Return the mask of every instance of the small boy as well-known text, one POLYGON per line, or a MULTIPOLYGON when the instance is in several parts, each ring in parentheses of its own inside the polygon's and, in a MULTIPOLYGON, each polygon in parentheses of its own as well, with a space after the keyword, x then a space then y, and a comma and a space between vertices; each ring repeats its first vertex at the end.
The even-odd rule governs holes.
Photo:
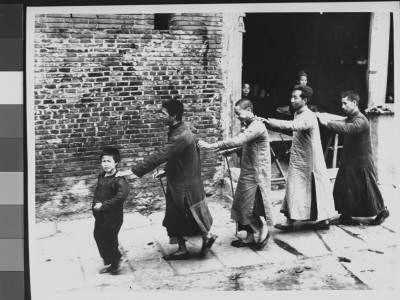
POLYGON ((110 265, 100 270, 100 273, 107 273, 105 272, 115 273, 119 271, 119 266, 122 255, 118 248, 118 234, 123 222, 123 203, 127 197, 130 189, 125 177, 115 177, 117 170, 117 166, 120 161, 120 154, 118 149, 110 147, 106 147, 102 152, 100 156, 101 165, 103 169, 102 173, 98 175, 98 180, 93 199, 92 209, 95 220, 94 236, 101 258, 102 256, 105 265, 110 265))

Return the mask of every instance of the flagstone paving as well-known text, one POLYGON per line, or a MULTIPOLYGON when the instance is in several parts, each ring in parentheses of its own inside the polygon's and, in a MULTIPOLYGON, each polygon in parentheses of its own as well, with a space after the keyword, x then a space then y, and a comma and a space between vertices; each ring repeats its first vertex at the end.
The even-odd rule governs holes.
MULTIPOLYGON (((235 239, 235 224, 230 218, 230 212, 225 203, 210 201, 210 207, 214 220, 212 231, 219 236, 212 249, 205 258, 199 258, 196 254, 201 248, 201 239, 189 239, 187 245, 192 258, 185 261, 165 261, 162 256, 174 250, 176 246, 170 245, 165 229, 161 224, 164 212, 156 212, 146 216, 136 213, 125 214, 124 223, 119 236, 120 246, 124 256, 121 270, 118 275, 98 273, 103 266, 93 236, 93 219, 81 219, 59 222, 37 223, 34 230, 35 238, 34 243, 31 247, 31 274, 33 294, 50 293, 72 293, 162 291, 249 291, 314 290, 393 290, 398 287, 397 238, 400 200, 395 189, 390 187, 382 190, 391 214, 388 220, 381 226, 331 226, 330 230, 287 232, 283 232, 274 228, 268 245, 260 251, 250 248, 234 248, 229 243, 235 239)), ((274 209, 279 221, 285 220, 279 212, 279 204, 274 209)), ((243 237, 243 233, 239 233, 238 237, 243 237)))

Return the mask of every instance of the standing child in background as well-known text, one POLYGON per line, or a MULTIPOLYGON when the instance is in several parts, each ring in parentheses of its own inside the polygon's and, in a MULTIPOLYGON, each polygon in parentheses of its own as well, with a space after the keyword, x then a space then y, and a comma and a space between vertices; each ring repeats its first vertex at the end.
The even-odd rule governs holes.
POLYGON ((308 81, 308 76, 306 72, 304 71, 300 71, 299 73, 298 71, 297 78, 297 84, 300 85, 307 85, 308 81))
POLYGON ((250 84, 248 83, 243 83, 242 86, 242 98, 245 98, 251 100, 249 99, 250 95, 250 89, 251 91, 250 84))
MULTIPOLYGON (((295 86, 300 85, 307 86, 308 80, 308 75, 305 71, 301 70, 303 71, 299 71, 296 76, 296 82, 295 86)), ((291 105, 287 106, 278 107, 277 110, 277 111, 283 115, 290 116, 290 118, 288 119, 292 120, 295 113, 295 111, 291 105)), ((306 105, 314 112, 315 112, 315 106, 313 105, 308 105, 310 104, 306 105)), ((282 116, 278 117, 281 118, 282 116)), ((284 118, 287 119, 287 118, 288 117, 284 118)))
POLYGON ((119 266, 122 255, 118 248, 118 234, 123 222, 123 204, 128 195, 130 188, 125 177, 115 177, 117 165, 120 161, 120 154, 118 149, 110 147, 106 147, 100 156, 101 165, 103 169, 102 173, 98 175, 98 180, 93 199, 92 209, 95 220, 94 236, 101 258, 102 256, 105 265, 110 265, 100 270, 100 273, 115 273, 119 271, 119 266))

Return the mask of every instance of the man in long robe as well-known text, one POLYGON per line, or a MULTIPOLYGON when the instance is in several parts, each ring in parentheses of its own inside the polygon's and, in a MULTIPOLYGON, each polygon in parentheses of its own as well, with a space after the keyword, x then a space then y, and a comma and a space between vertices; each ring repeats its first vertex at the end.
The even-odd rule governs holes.
POLYGON ((372 156, 372 151, 369 122, 365 116, 358 109, 359 99, 358 92, 350 91, 343 93, 341 98, 342 108, 347 117, 344 121, 331 121, 319 115, 320 122, 330 130, 336 133, 344 135, 343 151, 341 157, 340 165, 335 182, 333 193, 336 209, 341 215, 338 221, 342 224, 353 225, 357 223, 351 217, 369 217, 376 216, 370 225, 381 225, 390 214, 385 205, 377 183, 372 156))
POLYGON ((286 191, 283 203, 281 207, 281 211, 287 218, 287 222, 282 224, 276 224, 275 227, 282 230, 293 230, 306 227, 310 227, 314 229, 329 229, 329 223, 328 219, 335 217, 337 213, 334 208, 334 203, 331 191, 330 182, 323 154, 317 117, 306 105, 312 97, 313 91, 308 85, 295 85, 292 91, 291 106, 295 113, 292 121, 272 119, 263 119, 268 127, 280 130, 288 130, 293 131, 293 136, 291 148, 286 191))
POLYGON ((182 117, 184 109, 182 103, 177 100, 168 100, 162 104, 162 111, 164 124, 169 126, 168 139, 164 146, 153 154, 146 157, 140 162, 133 166, 127 171, 119 171, 118 176, 130 175, 141 177, 153 170, 158 166, 166 162, 165 170, 154 173, 153 178, 167 177, 166 202, 166 210, 163 224, 166 228, 171 244, 178 244, 179 248, 178 251, 164 256, 165 260, 189 259, 189 256, 184 237, 203 235, 203 243, 199 255, 203 256, 208 252, 217 237, 209 232, 212 224, 212 217, 209 211, 205 198, 206 197, 201 176, 201 168, 199 152, 193 135, 189 129, 182 121, 182 117))
POLYGON ((240 247, 245 247, 254 246, 258 249, 262 249, 267 244, 269 236, 268 225, 273 226, 274 222, 270 197, 271 183, 271 166, 270 149, 268 133, 263 123, 255 119, 253 112, 253 105, 251 101, 247 99, 241 99, 235 105, 235 113, 240 121, 244 126, 239 134, 232 138, 215 143, 208 143, 204 141, 199 141, 198 144, 200 148, 219 150, 231 149, 237 147, 242 147, 241 166, 240 174, 234 197, 231 213, 231 218, 238 223, 238 231, 243 230, 247 232, 247 237, 243 240, 234 240, 231 246, 240 247))

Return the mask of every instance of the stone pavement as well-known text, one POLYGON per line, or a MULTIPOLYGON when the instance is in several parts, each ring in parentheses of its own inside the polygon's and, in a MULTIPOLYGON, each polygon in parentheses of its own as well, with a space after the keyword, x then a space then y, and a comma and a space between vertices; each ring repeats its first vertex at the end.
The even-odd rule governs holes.
MULTIPOLYGON (((94 223, 92 218, 54 223, 37 223, 34 229, 35 241, 31 248, 31 279, 33 295, 45 293, 56 293, 60 295, 106 292, 117 293, 121 292, 176 291, 247 291, 310 290, 386 290, 393 291, 398 288, 397 239, 400 200, 395 188, 391 186, 381 188, 391 215, 382 226, 333 226, 327 231, 302 231, 287 233, 274 229, 268 245, 261 252, 248 248, 234 248, 229 244, 235 238, 235 224, 230 218, 229 204, 210 200, 210 207, 214 220, 212 231, 219 236, 209 254, 203 259, 196 257, 201 245, 201 239, 189 239, 188 248, 194 258, 186 261, 164 261, 161 256, 174 250, 176 246, 169 245, 165 229, 161 224, 165 212, 158 212, 145 216, 135 213, 125 214, 125 220, 119 236, 120 245, 124 255, 121 272, 117 275, 99 274, 99 269, 103 267, 92 235, 94 223)), ((278 221, 285 220, 279 212, 278 199, 282 199, 284 190, 273 191, 275 215, 279 217, 278 221)), ((46 299, 42 296, 34 299, 46 299)))

